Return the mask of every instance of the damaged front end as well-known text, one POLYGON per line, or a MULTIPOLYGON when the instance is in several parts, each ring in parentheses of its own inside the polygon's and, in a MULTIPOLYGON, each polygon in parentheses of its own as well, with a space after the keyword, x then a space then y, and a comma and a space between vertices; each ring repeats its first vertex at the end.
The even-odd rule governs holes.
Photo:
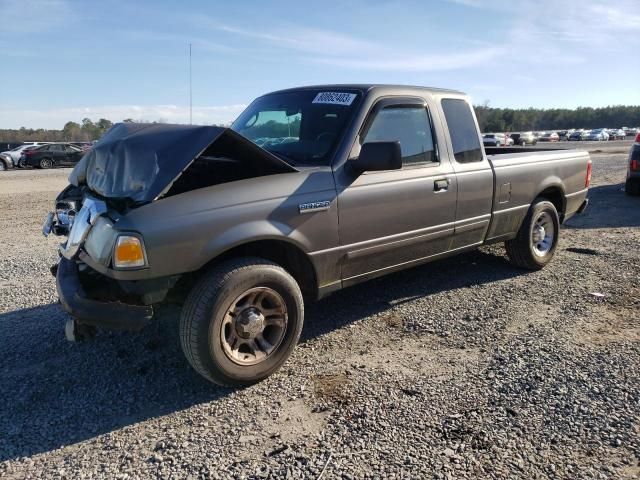
POLYGON ((59 247, 60 263, 54 268, 61 305, 75 318, 74 327, 85 325, 132 330, 141 329, 153 317, 153 305, 165 300, 167 294, 181 278, 181 272, 154 272, 145 248, 145 234, 144 227, 128 220, 127 214, 160 199, 211 186, 254 177, 296 171, 293 167, 230 129, 158 124, 118 124, 111 129, 92 150, 83 157, 69 176, 70 185, 58 195, 54 211, 48 215, 43 226, 43 235, 53 234, 68 237, 59 247))
POLYGON ((51 269, 56 277, 58 296, 63 307, 73 317, 66 323, 65 332, 68 339, 73 340, 89 336, 93 327, 102 327, 112 329, 140 330, 153 318, 153 306, 144 302, 144 297, 127 291, 126 284, 105 276, 89 266, 81 257, 88 258, 84 248, 87 237, 93 226, 109 212, 106 202, 86 194, 81 199, 64 196, 75 191, 75 187, 65 189, 57 199, 55 212, 49 214, 43 228, 44 235, 53 234, 68 237, 59 247, 60 258, 59 263, 51 269))

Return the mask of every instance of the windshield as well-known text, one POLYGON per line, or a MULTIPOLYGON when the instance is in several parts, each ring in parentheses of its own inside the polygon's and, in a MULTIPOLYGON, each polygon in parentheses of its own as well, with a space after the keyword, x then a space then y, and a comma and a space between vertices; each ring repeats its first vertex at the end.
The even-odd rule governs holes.
POLYGON ((322 165, 329 165, 335 149, 360 100, 360 96, 356 91, 342 90, 337 91, 303 90, 267 95, 256 100, 241 114, 230 128, 272 153, 293 164, 322 165))

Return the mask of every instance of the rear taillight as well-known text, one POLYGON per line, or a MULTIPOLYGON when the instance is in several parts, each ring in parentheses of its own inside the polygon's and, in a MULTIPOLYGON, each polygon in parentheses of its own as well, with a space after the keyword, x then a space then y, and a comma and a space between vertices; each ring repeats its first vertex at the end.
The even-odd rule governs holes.
POLYGON ((640 163, 639 161, 634 159, 634 160, 631 161, 630 166, 630 170, 633 171, 640 171, 640 163))
POLYGON ((587 170, 585 182, 585 188, 588 188, 590 185, 592 173, 592 163, 590 160, 587 165, 587 170))

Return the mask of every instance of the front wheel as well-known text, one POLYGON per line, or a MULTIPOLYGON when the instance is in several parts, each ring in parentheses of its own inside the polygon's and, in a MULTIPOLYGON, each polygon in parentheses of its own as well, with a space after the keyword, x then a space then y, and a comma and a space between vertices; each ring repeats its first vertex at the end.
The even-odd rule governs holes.
POLYGON ((530 208, 515 238, 504 243, 510 262, 515 266, 531 270, 539 270, 552 260, 557 246, 559 235, 559 216, 553 203, 543 199, 536 199, 530 208))
POLYGON ((180 337, 182 349, 188 361, 197 372, 210 381, 223 386, 236 386, 253 384, 272 374, 286 361, 297 343, 303 326, 304 309, 301 291, 293 277, 277 264, 261 258, 243 258, 227 261, 215 267, 202 277, 187 297, 180 320, 180 337))

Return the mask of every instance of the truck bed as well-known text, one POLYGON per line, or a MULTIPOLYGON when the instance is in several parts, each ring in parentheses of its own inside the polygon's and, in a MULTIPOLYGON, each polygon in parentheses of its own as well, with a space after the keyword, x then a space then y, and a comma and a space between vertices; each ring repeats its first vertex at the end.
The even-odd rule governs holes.
POLYGON ((581 206, 587 196, 586 173, 590 155, 585 150, 566 149, 513 147, 486 148, 488 159, 493 169, 495 180, 493 207, 493 220, 486 240, 500 239, 502 235, 509 231, 514 231, 513 226, 521 223, 535 197, 543 194, 554 201, 562 222, 574 215, 581 206), (526 168, 535 164, 539 168, 526 168))

